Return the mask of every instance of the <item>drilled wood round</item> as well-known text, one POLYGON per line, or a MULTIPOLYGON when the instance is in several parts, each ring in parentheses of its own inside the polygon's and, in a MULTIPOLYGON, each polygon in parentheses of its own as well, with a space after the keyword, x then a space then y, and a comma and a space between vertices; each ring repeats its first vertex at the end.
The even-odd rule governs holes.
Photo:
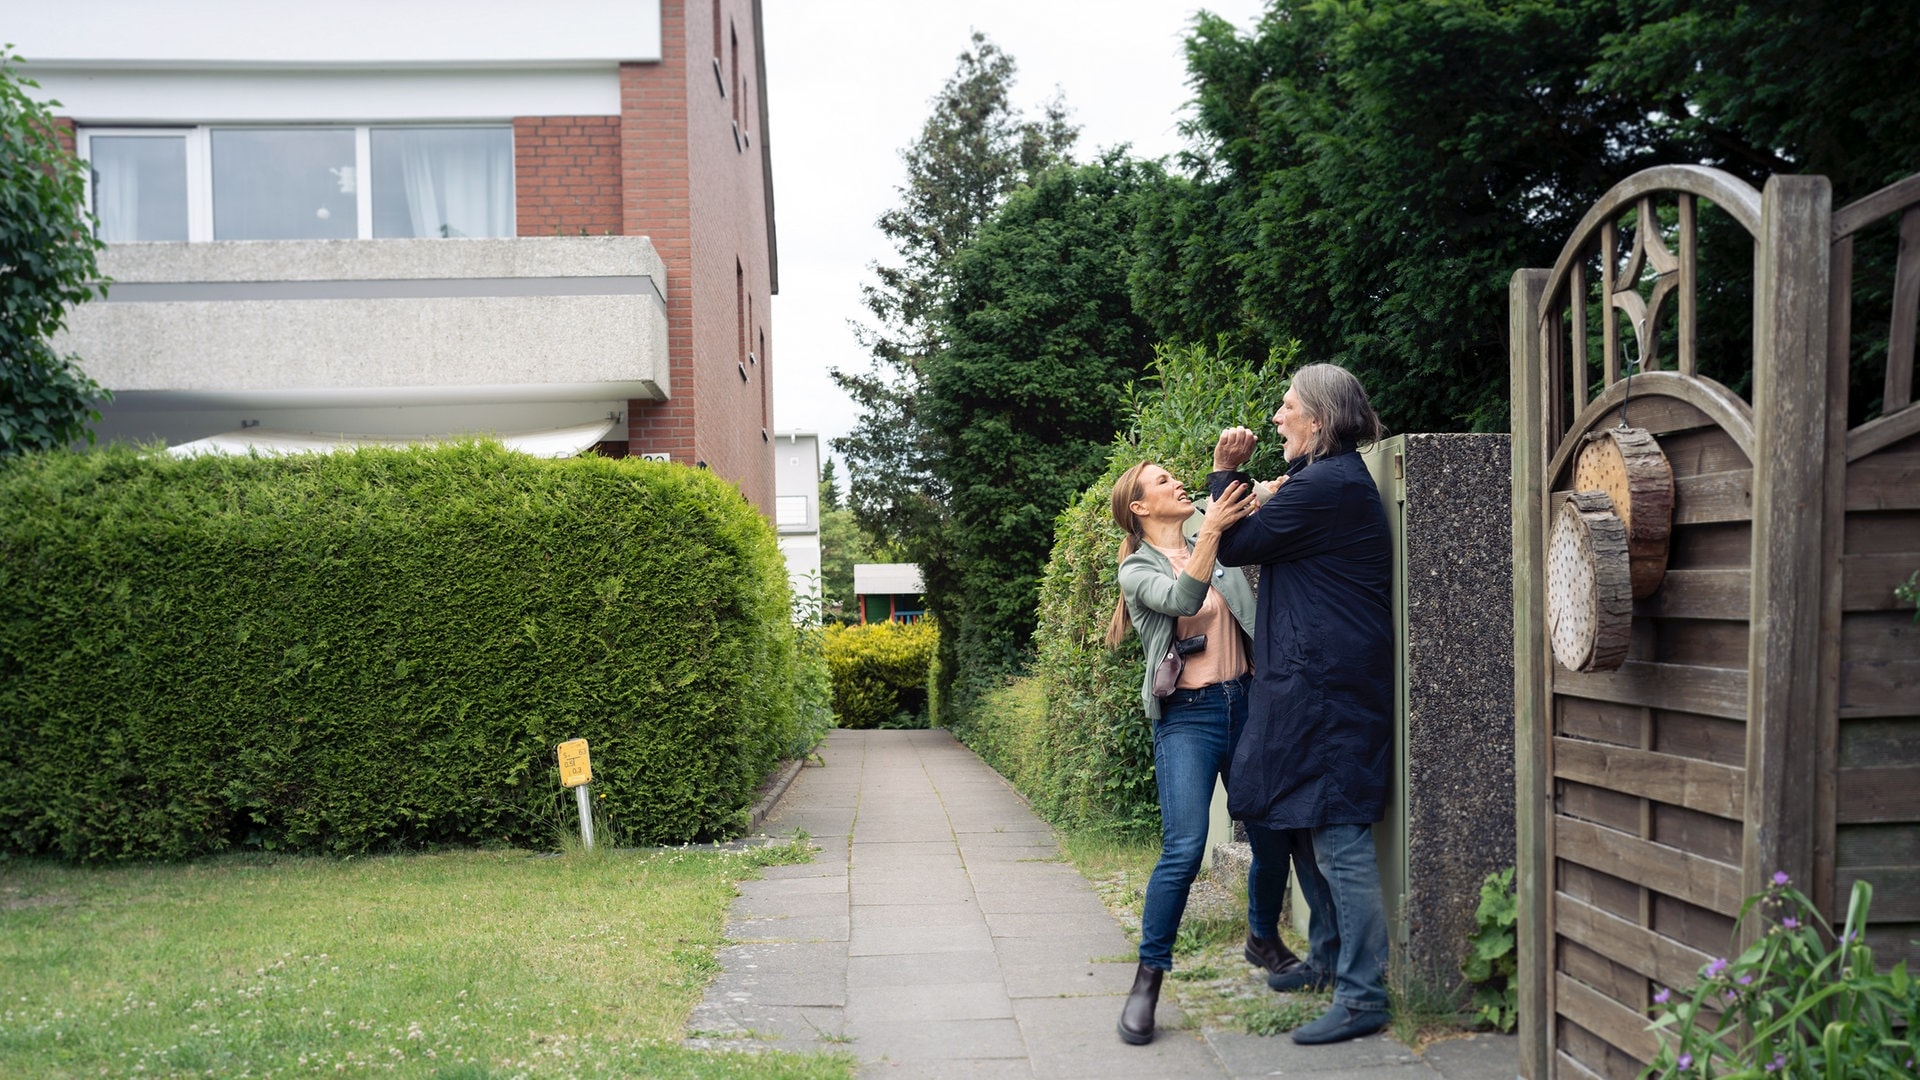
POLYGON ((1629 638, 1632 603, 1626 528, 1613 511, 1610 497, 1599 491, 1577 491, 1567 496, 1556 510, 1549 542, 1547 565, 1547 623, 1553 655, 1567 669, 1584 672, 1617 670, 1624 661, 1629 638))
POLYGON ((1626 530, 1633 599, 1644 599, 1658 590, 1665 574, 1671 528, 1674 488, 1671 468, 1653 435, 1644 429, 1615 427, 1587 433, 1575 464, 1574 490, 1604 492, 1609 498, 1614 512, 1626 530))

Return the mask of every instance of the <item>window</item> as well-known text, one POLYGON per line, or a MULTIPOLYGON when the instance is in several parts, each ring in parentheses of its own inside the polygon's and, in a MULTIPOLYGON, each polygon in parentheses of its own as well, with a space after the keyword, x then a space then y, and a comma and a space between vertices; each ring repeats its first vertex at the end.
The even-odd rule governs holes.
POLYGON ((777 527, 806 526, 808 513, 808 497, 804 495, 776 496, 776 509, 775 522, 777 527))
POLYGON ((144 241, 183 241, 188 239, 188 208, 185 136, 177 135, 122 135, 98 137, 92 141, 92 182, 95 212, 99 219, 100 238, 109 242, 144 241))
POLYGON ((352 129, 215 130, 210 133, 214 240, 341 239, 358 236, 355 138, 352 129))
POLYGON ((374 129, 370 132, 374 237, 487 237, 512 235, 513 158, 509 128, 444 128, 440 129, 374 129))
POLYGON ((203 127, 187 129, 81 129, 78 150, 91 166, 90 198, 107 242, 155 240, 250 240, 394 237, 495 237, 515 235, 512 131, 504 126, 381 127, 203 127))

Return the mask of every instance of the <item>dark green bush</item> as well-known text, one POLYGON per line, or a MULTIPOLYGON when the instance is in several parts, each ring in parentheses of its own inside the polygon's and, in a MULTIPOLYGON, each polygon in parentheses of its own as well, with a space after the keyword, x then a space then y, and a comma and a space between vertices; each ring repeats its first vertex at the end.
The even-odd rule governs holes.
POLYGON ((832 677, 834 712, 841 728, 926 727, 928 701, 927 684, 930 662, 940 635, 933 620, 923 619, 914 623, 888 622, 849 626, 833 624, 824 627, 824 649, 832 677))
POLYGON ((1131 428, 1114 444, 1105 474, 1057 517, 1053 550, 1040 587, 1033 688, 1016 681, 1003 691, 988 691, 975 707, 942 712, 953 732, 1012 782, 1048 820, 1071 827, 1139 836, 1158 832, 1159 818, 1152 754, 1152 732, 1138 699, 1145 661, 1136 635, 1109 651, 1103 639, 1118 596, 1117 567, 1121 533, 1112 523, 1108 496, 1117 477, 1141 459, 1157 461, 1201 495, 1219 430, 1240 424, 1259 431, 1263 439, 1250 467, 1256 476, 1272 477, 1281 471, 1278 441, 1266 419, 1277 407, 1295 350, 1277 352, 1256 367, 1203 348, 1161 348, 1145 385, 1128 387, 1131 428))
POLYGON ((343 852, 439 842, 551 843, 566 819, 554 748, 568 737, 588 739, 607 825, 616 843, 680 842, 739 830, 757 786, 779 755, 806 740, 795 714, 796 649, 786 572, 771 528, 730 485, 700 470, 628 460, 541 461, 485 443, 431 449, 263 458, 175 458, 126 450, 26 456, 0 468, 0 849, 80 860, 187 856, 234 847, 343 852))

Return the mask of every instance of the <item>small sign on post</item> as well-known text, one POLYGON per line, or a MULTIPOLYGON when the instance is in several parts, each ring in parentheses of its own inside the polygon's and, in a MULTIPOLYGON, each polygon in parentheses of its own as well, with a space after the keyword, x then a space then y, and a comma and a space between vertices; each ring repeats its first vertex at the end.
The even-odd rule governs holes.
POLYGON ((592 775, 588 745, 585 739, 573 739, 558 745, 558 755, 562 784, 575 790, 580 817, 580 829, 584 848, 589 852, 594 848, 590 790, 592 775))

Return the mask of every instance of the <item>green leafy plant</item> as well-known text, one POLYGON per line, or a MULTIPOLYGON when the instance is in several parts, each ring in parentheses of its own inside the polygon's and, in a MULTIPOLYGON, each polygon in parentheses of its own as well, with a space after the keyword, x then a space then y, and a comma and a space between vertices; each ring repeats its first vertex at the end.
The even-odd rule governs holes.
POLYGON ((1514 889, 1515 869, 1511 867, 1487 876, 1482 885, 1480 902, 1476 911, 1476 929, 1469 941, 1469 952, 1463 964, 1463 973, 1474 986, 1471 1002, 1478 1020, 1503 1032, 1512 1031, 1518 1018, 1516 921, 1517 917, 1517 896, 1514 889))
POLYGON ((1662 988, 1654 996, 1655 1018, 1649 1027, 1661 1036, 1662 1050, 1641 1077, 1675 1078, 1792 1077, 1912 1077, 1915 1065, 1914 1033, 1920 1030, 1920 983, 1910 976, 1905 961, 1879 973, 1864 940, 1873 887, 1864 879, 1854 882, 1844 926, 1837 935, 1782 871, 1765 890, 1744 901, 1735 930, 1755 919, 1765 920, 1766 931, 1734 959, 1716 958, 1701 969, 1699 982, 1688 992, 1662 988))
POLYGON ((1915 605, 1916 609, 1914 618, 1916 622, 1920 622, 1920 571, 1915 571, 1906 582, 1896 586, 1894 590, 1896 598, 1902 602, 1915 605))
POLYGON ((29 451, 62 446, 94 435, 85 425, 100 418, 92 403, 112 396, 75 366, 75 357, 58 355, 49 343, 63 329, 69 309, 105 291, 96 264, 96 254, 104 245, 95 235, 93 215, 86 210, 86 169, 61 143, 49 106, 25 92, 39 84, 16 73, 10 46, 0 47, 0 459, 29 451))

